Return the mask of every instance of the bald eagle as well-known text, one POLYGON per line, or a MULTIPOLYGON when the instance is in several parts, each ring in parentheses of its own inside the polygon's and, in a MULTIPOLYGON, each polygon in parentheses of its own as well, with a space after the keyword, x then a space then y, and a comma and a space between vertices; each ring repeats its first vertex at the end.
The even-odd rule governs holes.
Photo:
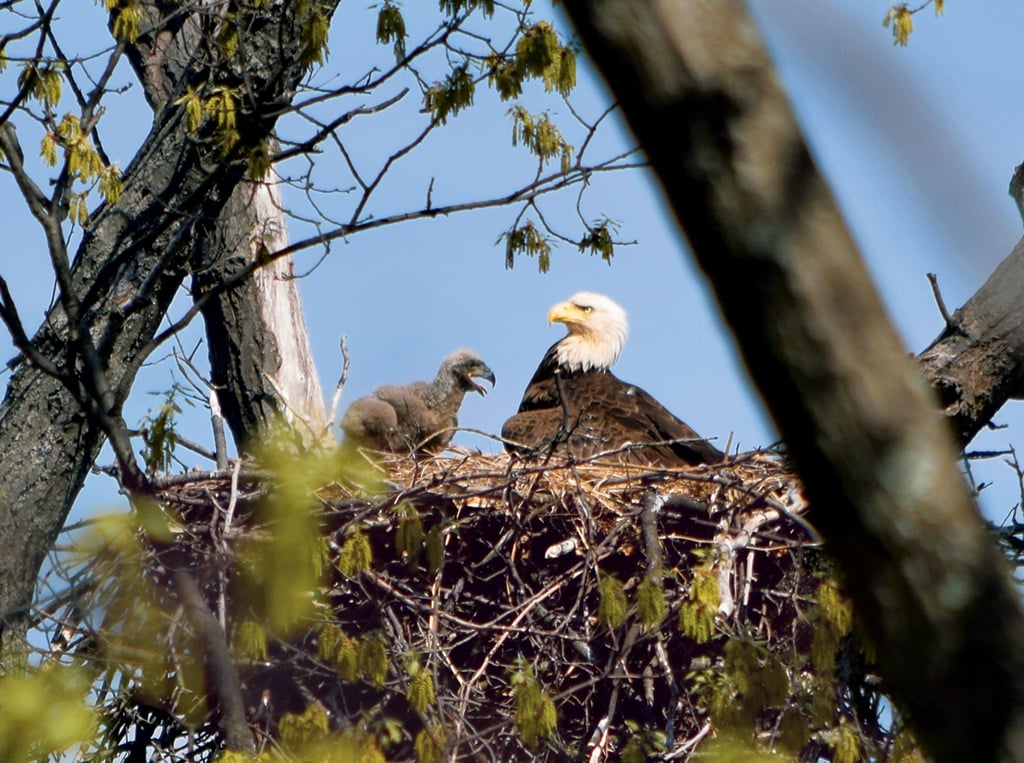
POLYGON ((475 352, 461 348, 445 358, 432 382, 416 381, 404 386, 385 385, 377 388, 372 395, 355 400, 346 411, 341 423, 347 445, 389 452, 440 452, 450 444, 458 423, 457 415, 467 391, 474 391, 485 397, 488 389, 474 380, 483 379, 495 384, 495 375, 475 352))
POLYGON ((690 465, 721 461, 724 455, 642 389, 619 380, 610 370, 625 344, 628 330, 626 312, 608 297, 582 291, 550 310, 547 321, 564 323, 569 334, 549 348, 524 393, 518 412, 506 421, 501 432, 508 451, 519 453, 539 452, 551 447, 577 458, 586 458, 630 444, 644 446, 625 450, 614 457, 631 462, 664 465, 690 465))

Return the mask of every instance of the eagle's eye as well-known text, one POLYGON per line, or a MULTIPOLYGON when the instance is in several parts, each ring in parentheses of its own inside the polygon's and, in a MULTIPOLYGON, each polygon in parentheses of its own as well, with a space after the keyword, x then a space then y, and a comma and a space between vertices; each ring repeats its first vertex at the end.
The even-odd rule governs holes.
POLYGON ((580 305, 579 308, 585 313, 591 313, 593 309, 593 307, 586 305, 580 305))

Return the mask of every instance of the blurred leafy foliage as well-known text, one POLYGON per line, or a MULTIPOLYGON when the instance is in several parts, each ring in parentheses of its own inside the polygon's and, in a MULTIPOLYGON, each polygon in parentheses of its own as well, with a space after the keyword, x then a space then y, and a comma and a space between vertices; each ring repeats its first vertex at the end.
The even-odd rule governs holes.
POLYGON ((55 663, 49 663, 27 674, 11 673, 0 677, 0 759, 12 763, 35 760, 60 752, 80 743, 88 742, 95 735, 98 724, 98 709, 91 705, 89 695, 91 677, 86 669, 55 663))

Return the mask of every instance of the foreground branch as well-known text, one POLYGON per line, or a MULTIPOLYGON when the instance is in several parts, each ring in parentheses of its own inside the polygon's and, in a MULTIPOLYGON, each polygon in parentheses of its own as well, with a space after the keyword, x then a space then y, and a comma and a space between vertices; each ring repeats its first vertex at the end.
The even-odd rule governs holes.
POLYGON ((860 612, 877 643, 886 682, 936 760, 1024 758, 1024 659, 1020 652, 1024 622, 1017 594, 955 467, 955 450, 886 316, 822 178, 814 166, 743 3, 640 3, 627 0, 576 0, 566 7, 646 150, 737 340, 747 365, 797 463, 828 545, 845 569, 860 612))

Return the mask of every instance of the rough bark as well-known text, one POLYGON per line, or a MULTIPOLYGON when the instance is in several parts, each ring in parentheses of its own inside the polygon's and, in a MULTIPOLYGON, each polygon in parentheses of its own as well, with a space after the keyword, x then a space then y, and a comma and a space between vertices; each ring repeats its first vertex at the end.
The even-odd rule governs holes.
POLYGON ((950 317, 949 323, 937 339, 918 356, 927 377, 937 391, 942 407, 961 443, 965 445, 985 426, 1008 399, 1024 395, 1024 239, 999 266, 977 293, 950 317))
MULTIPOLYGON (((197 247, 196 223, 217 216, 246 170, 243 160, 225 161, 215 140, 193 139, 187 132, 181 110, 169 104, 160 110, 142 148, 126 171, 121 199, 97 213, 73 263, 74 290, 86 307, 79 330, 92 334, 109 383, 115 394, 111 413, 118 415, 144 356, 142 351, 153 337, 197 247)), ((5 468, 0 469, 0 526, 4 527, 6 548, 19 550, 0 556, 0 658, 16 655, 27 625, 26 613, 40 564, 51 546, 102 444, 102 438, 63 383, 25 362, 13 374, 0 409, 0 446, 5 468)), ((203 45, 203 18, 173 9, 174 27, 156 35, 164 40, 176 30, 194 30, 192 57, 181 78, 169 90, 180 93, 185 84, 211 80, 245 89, 245 105, 260 104, 260 108, 241 111, 238 124, 243 146, 268 138, 281 105, 289 102, 307 68, 300 64, 301 30, 293 14, 274 8, 253 19, 236 61, 218 59, 216 47, 203 45)), ((36 350, 59 363, 68 355, 69 328, 60 309, 53 310, 33 340, 36 350)), ((329 14, 335 5, 329 2, 322 9, 329 14)), ((148 7, 157 16, 161 4, 148 7)), ((169 48, 156 46, 164 56, 169 48)))
MULTIPOLYGON (((291 258, 281 258, 261 267, 245 282, 205 303, 203 311, 211 368, 211 380, 218 391, 224 414, 239 448, 243 449, 271 422, 280 417, 292 424, 306 446, 331 440, 321 386, 316 372, 291 258)), ((218 218, 204 233, 203 262, 195 271, 193 291, 197 297, 249 265, 259 254, 286 248, 288 241, 279 189, 272 181, 264 183, 242 183, 218 218)))
MULTIPOLYGON (((296 427, 306 445, 326 440, 329 434, 322 392, 307 333, 297 282, 292 279, 292 258, 275 259, 243 283, 206 301, 202 308, 211 369, 211 382, 217 390, 223 413, 241 450, 273 420, 282 416, 296 427)), ((193 289, 196 298, 236 274, 265 250, 274 251, 288 245, 287 227, 276 176, 273 172, 266 183, 248 182, 239 183, 218 217, 199 227, 193 289)), ((191 59, 199 30, 195 18, 184 24, 178 15, 163 16, 168 10, 150 5, 150 26, 158 32, 142 35, 126 50, 151 106, 159 112, 177 93, 191 59)))
POLYGON ((948 431, 888 320, 824 182, 816 170, 745 6, 740 2, 576 0, 565 6, 649 157, 673 209, 711 283, 748 368, 788 446, 814 506, 813 518, 845 571, 859 612, 875 640, 887 685, 936 760, 1024 760, 1024 615, 1004 562, 989 537, 955 466, 956 453, 948 431))

